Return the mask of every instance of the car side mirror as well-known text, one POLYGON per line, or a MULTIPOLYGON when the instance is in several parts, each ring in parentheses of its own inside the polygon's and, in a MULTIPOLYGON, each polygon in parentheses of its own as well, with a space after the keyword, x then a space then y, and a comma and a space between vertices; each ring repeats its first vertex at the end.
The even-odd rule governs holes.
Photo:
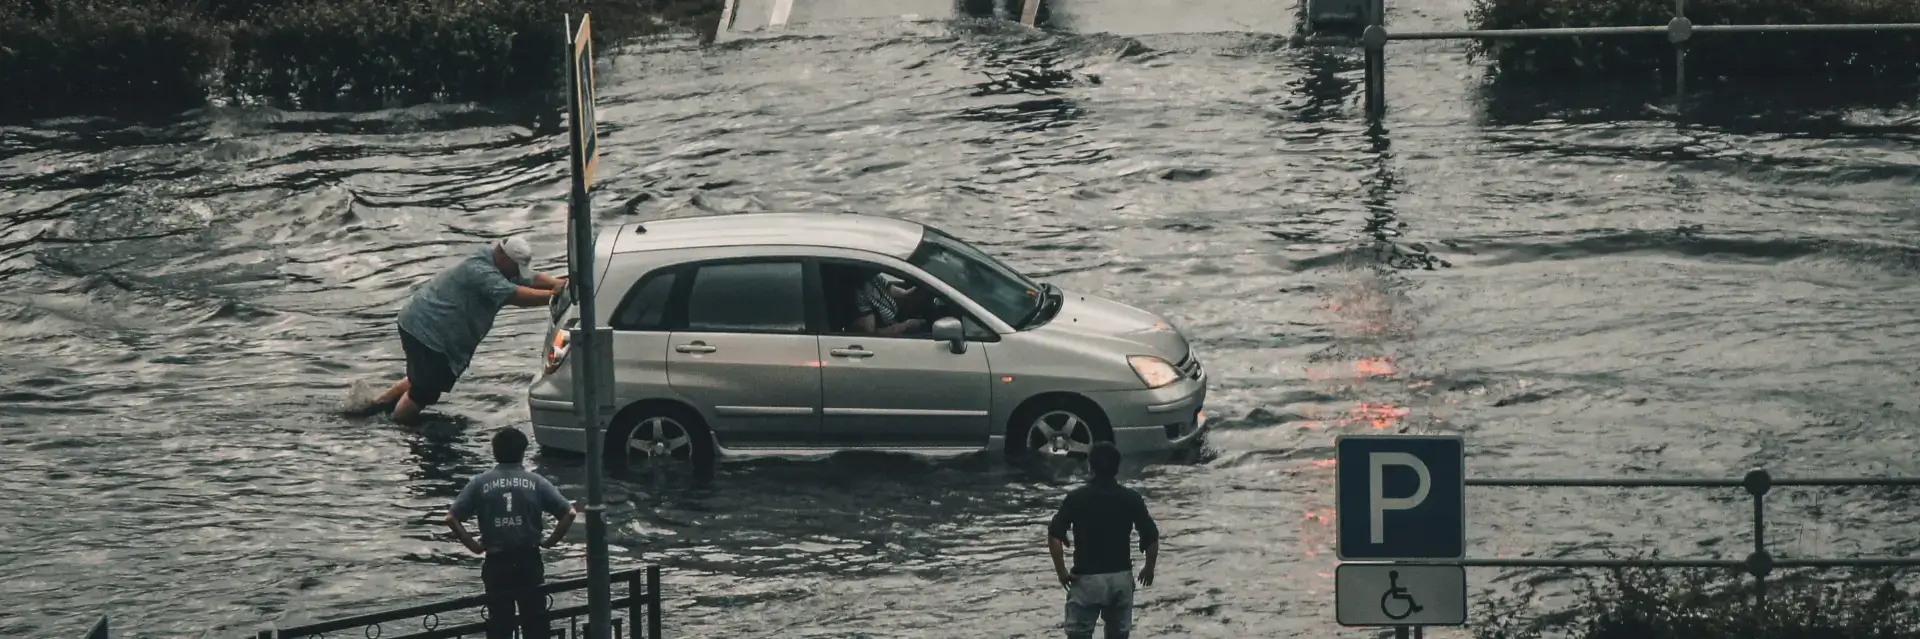
POLYGON ((931 331, 932 337, 936 340, 949 342, 949 351, 956 354, 965 354, 967 347, 963 325, 959 319, 951 317, 944 317, 936 320, 932 325, 931 331))

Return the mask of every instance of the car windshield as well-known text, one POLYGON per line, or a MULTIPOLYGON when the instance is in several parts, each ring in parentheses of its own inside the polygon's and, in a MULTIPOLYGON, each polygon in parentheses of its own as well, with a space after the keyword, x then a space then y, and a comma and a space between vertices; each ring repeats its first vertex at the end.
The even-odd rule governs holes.
POLYGON ((1040 285, 978 249, 942 232, 928 228, 921 243, 910 259, 911 263, 951 286, 1008 324, 1017 327, 1027 318, 1032 316, 1045 299, 1040 285))

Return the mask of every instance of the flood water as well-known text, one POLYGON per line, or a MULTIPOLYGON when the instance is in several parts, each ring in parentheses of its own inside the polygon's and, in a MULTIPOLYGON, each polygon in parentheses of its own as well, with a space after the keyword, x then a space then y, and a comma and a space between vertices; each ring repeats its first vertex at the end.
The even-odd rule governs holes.
MULTIPOLYGON (((1340 433, 1463 433, 1474 476, 1736 475, 1760 464, 1780 475, 1920 474, 1914 366, 1920 259, 1915 111, 1910 87, 1701 86, 1685 124, 1641 106, 1664 98, 1643 82, 1576 90, 1486 90, 1460 43, 1394 43, 1386 126, 1371 131, 1361 117, 1359 52, 1293 47, 1274 34, 1044 35, 1003 28, 888 20, 700 49, 680 45, 602 54, 597 214, 604 222, 757 210, 858 211, 936 223, 1056 283, 1166 313, 1190 333, 1212 376, 1213 450, 1204 460, 1130 468, 1166 533, 1158 582, 1138 593, 1137 637, 1368 636, 1333 624, 1331 440, 1340 433)), ((433 424, 417 430, 333 414, 351 379, 391 380, 403 370, 392 320, 409 291, 476 243, 506 233, 529 233, 544 271, 564 268, 565 133, 528 129, 526 116, 455 106, 359 114, 217 109, 141 124, 77 120, 0 128, 0 455, 12 506, 0 515, 0 637, 78 636, 100 612, 141 636, 226 636, 477 590, 478 562, 445 536, 438 519, 467 476, 488 467, 488 431, 525 422, 524 390, 536 367, 543 312, 508 311, 433 424)), ((1074 479, 1066 474, 880 456, 728 465, 708 492, 619 476, 610 517, 616 563, 665 566, 670 634, 681 637, 1056 637, 1061 600, 1045 553, 1043 524, 1074 479)), ((1735 491, 1487 489, 1469 491, 1471 556, 1596 555, 1605 548, 1743 556, 1745 503, 1735 491)), ((1899 496, 1879 491, 1782 491, 1769 534, 1777 556, 1909 553, 1920 523, 1899 496)), ((1473 570, 1475 592, 1562 591, 1567 572, 1473 570)), ((1462 28, 1463 1, 1394 13, 1400 28, 1462 28)), ((540 457, 536 465, 584 501, 579 459, 540 457)), ((580 523, 549 575, 583 570, 584 528, 580 523)))

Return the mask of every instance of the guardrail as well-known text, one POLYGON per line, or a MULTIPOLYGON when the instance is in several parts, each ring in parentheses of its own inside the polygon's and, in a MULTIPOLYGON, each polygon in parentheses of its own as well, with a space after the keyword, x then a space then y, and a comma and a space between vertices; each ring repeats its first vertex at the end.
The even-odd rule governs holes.
MULTIPOLYGON (((1674 17, 1664 26, 1575 27, 1524 29, 1437 31, 1391 33, 1384 26, 1385 0, 1371 0, 1364 18, 1370 23, 1361 34, 1361 43, 1365 50, 1365 94, 1367 117, 1373 120, 1383 118, 1385 110, 1385 46, 1391 40, 1414 40, 1503 39, 1645 35, 1665 34, 1675 48, 1675 88, 1676 106, 1684 102, 1686 46, 1694 33, 1807 33, 1909 31, 1920 32, 1920 23, 1757 25, 1695 25, 1685 16, 1687 0, 1675 0, 1674 17)), ((1324 0, 1305 0, 1311 4, 1324 0)), ((1316 13, 1310 7, 1309 15, 1316 13)))
MULTIPOLYGON (((492 596, 474 595, 440 602, 337 619, 283 629, 260 630, 256 639, 287 639, 336 636, 375 639, 443 639, 487 634, 486 606, 490 602, 513 597, 511 593, 492 596), (389 634, 386 625, 409 621, 420 629, 409 634, 389 634), (447 626, 443 616, 468 619, 447 626)), ((611 607, 616 611, 625 609, 627 618, 612 617, 609 638, 660 639, 662 635, 660 568, 656 566, 611 571, 609 582, 626 584, 626 594, 611 599, 611 607), (647 624, 642 635, 641 619, 647 624)), ((548 597, 547 624, 554 639, 589 636, 582 620, 590 614, 588 604, 554 608, 554 594, 585 590, 589 585, 585 576, 544 583, 537 590, 548 597), (564 627, 554 628, 560 622, 564 627)), ((516 621, 515 636, 519 635, 516 621)))
POLYGON ((1678 559, 1572 559, 1472 558, 1455 561, 1428 561, 1414 560, 1395 562, 1416 565, 1456 565, 1470 567, 1550 567, 1583 568, 1640 567, 1653 568, 1720 568, 1743 569, 1756 578, 1757 596, 1765 596, 1765 580, 1775 568, 1888 567, 1920 567, 1920 557, 1801 558, 1775 559, 1767 549, 1766 540, 1765 498, 1774 487, 1920 487, 1920 477, 1868 478, 1808 478, 1774 479, 1766 469, 1755 469, 1736 479, 1642 478, 1467 478, 1465 485, 1495 487, 1742 488, 1752 496, 1752 526, 1753 550, 1743 559, 1682 558, 1678 559))
MULTIPOLYGON (((1508 568, 1529 567, 1567 568, 1719 568, 1743 570, 1754 577, 1756 600, 1764 601, 1767 593, 1766 580, 1776 568, 1835 568, 1920 567, 1920 557, 1796 558, 1776 558, 1767 549, 1765 506, 1767 495, 1776 487, 1920 487, 1920 477, 1868 478, 1806 478, 1774 479, 1766 469, 1755 469, 1736 479, 1643 478, 1466 478, 1466 486, 1504 487, 1693 488, 1743 488, 1752 498, 1752 550, 1742 559, 1694 558, 1468 558, 1457 560, 1396 560, 1394 564, 1508 568)), ((1395 636, 1403 639, 1408 636, 1408 627, 1397 627, 1395 636)), ((1423 635, 1422 628, 1415 627, 1414 637, 1423 635)))

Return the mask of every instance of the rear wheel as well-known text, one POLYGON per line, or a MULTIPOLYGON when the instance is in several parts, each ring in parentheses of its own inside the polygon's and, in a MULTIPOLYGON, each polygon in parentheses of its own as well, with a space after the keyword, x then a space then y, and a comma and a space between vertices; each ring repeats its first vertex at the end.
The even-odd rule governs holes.
POLYGON ((642 405, 631 410, 609 431, 608 452, 618 452, 617 461, 628 471, 644 473, 665 472, 689 472, 698 477, 711 477, 714 463, 714 448, 711 433, 697 413, 680 406, 669 404, 642 405))

